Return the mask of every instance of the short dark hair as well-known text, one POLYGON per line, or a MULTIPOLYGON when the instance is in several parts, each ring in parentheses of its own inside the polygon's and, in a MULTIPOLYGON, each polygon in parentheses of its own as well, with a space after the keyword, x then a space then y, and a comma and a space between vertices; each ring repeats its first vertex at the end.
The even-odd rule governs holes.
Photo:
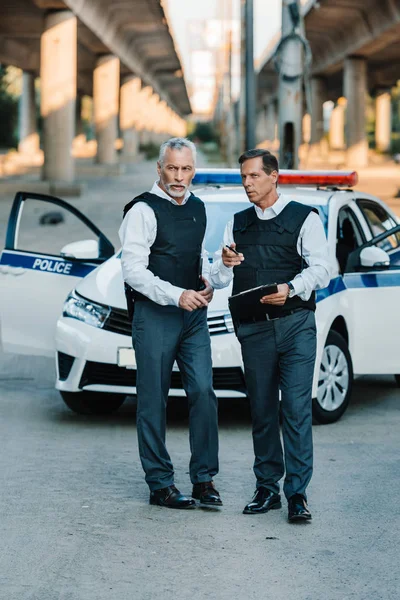
POLYGON ((269 151, 265 149, 259 148, 246 151, 239 157, 238 161, 241 166, 245 161, 253 158, 262 157, 263 169, 269 176, 273 170, 279 172, 279 167, 277 158, 269 151))

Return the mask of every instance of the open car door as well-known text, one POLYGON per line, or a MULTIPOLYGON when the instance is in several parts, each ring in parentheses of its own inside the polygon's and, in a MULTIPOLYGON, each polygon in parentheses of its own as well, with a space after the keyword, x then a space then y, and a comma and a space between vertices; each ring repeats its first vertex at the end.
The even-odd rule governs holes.
POLYGON ((61 313, 65 298, 78 281, 115 253, 111 243, 94 224, 77 209, 61 199, 41 194, 18 192, 15 197, 8 222, 5 247, 0 257, 0 326, 2 346, 5 351, 46 356, 53 355, 56 322, 61 313))

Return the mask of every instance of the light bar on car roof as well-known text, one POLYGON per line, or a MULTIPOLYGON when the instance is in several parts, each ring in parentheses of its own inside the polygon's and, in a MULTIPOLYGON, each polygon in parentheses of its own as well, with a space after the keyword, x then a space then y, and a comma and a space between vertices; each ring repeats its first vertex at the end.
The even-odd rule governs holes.
MULTIPOLYGON (((339 186, 352 187, 356 185, 358 181, 358 176, 356 171, 313 171, 291 170, 279 170, 279 176, 278 183, 282 185, 296 185, 329 186, 339 186)), ((229 185, 242 183, 240 169, 225 169, 221 168, 217 169, 213 169, 199 168, 196 173, 192 183, 195 185, 204 184, 212 184, 216 185, 220 184, 229 185)))

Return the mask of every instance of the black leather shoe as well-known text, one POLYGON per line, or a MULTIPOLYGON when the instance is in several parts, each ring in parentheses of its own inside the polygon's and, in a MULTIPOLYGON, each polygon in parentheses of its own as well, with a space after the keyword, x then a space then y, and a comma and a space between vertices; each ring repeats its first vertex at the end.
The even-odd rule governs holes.
POLYGON ((259 487, 256 491, 254 496, 251 502, 244 507, 243 514, 257 514, 264 513, 270 510, 276 509, 280 509, 282 505, 280 495, 272 492, 272 491, 264 487, 259 487))
POLYGON ((223 505, 219 492, 216 490, 212 481, 193 484, 192 497, 200 501, 200 505, 210 507, 217 507, 223 505))
POLYGON ((185 496, 173 485, 167 487, 153 491, 151 491, 149 501, 151 505, 157 505, 170 508, 181 509, 188 509, 195 508, 195 502, 193 498, 185 496))
POLYGON ((288 499, 288 518, 289 522, 304 521, 313 519, 308 507, 305 498, 300 494, 295 494, 288 499))

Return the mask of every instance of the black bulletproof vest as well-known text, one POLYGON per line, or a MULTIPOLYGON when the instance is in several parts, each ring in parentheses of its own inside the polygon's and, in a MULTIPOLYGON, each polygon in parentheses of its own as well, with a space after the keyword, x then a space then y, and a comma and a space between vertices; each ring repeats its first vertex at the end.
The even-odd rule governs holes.
MULTIPOLYGON (((267 220, 258 219, 254 206, 249 208, 234 215, 233 235, 237 251, 244 253, 245 261, 234 268, 233 295, 260 285, 274 283, 286 283, 293 279, 304 268, 303 259, 297 252, 297 241, 302 226, 309 213, 317 210, 297 202, 290 201, 277 217, 267 220)), ((273 307, 264 304, 265 310, 273 316, 278 316, 288 310, 300 307, 315 310, 315 293, 313 292, 309 300, 303 301, 297 296, 287 299, 283 307, 273 307)))
MULTIPOLYGON (((154 194, 146 192, 133 200, 124 207, 124 217, 136 202, 145 202, 153 209, 157 222, 157 235, 150 251, 148 269, 155 275, 177 287, 198 290, 201 284, 201 251, 206 228, 206 214, 204 204, 200 199, 191 194, 186 203, 182 205, 176 205, 154 194)), ((134 290, 133 290, 134 299, 148 299, 134 290)))

